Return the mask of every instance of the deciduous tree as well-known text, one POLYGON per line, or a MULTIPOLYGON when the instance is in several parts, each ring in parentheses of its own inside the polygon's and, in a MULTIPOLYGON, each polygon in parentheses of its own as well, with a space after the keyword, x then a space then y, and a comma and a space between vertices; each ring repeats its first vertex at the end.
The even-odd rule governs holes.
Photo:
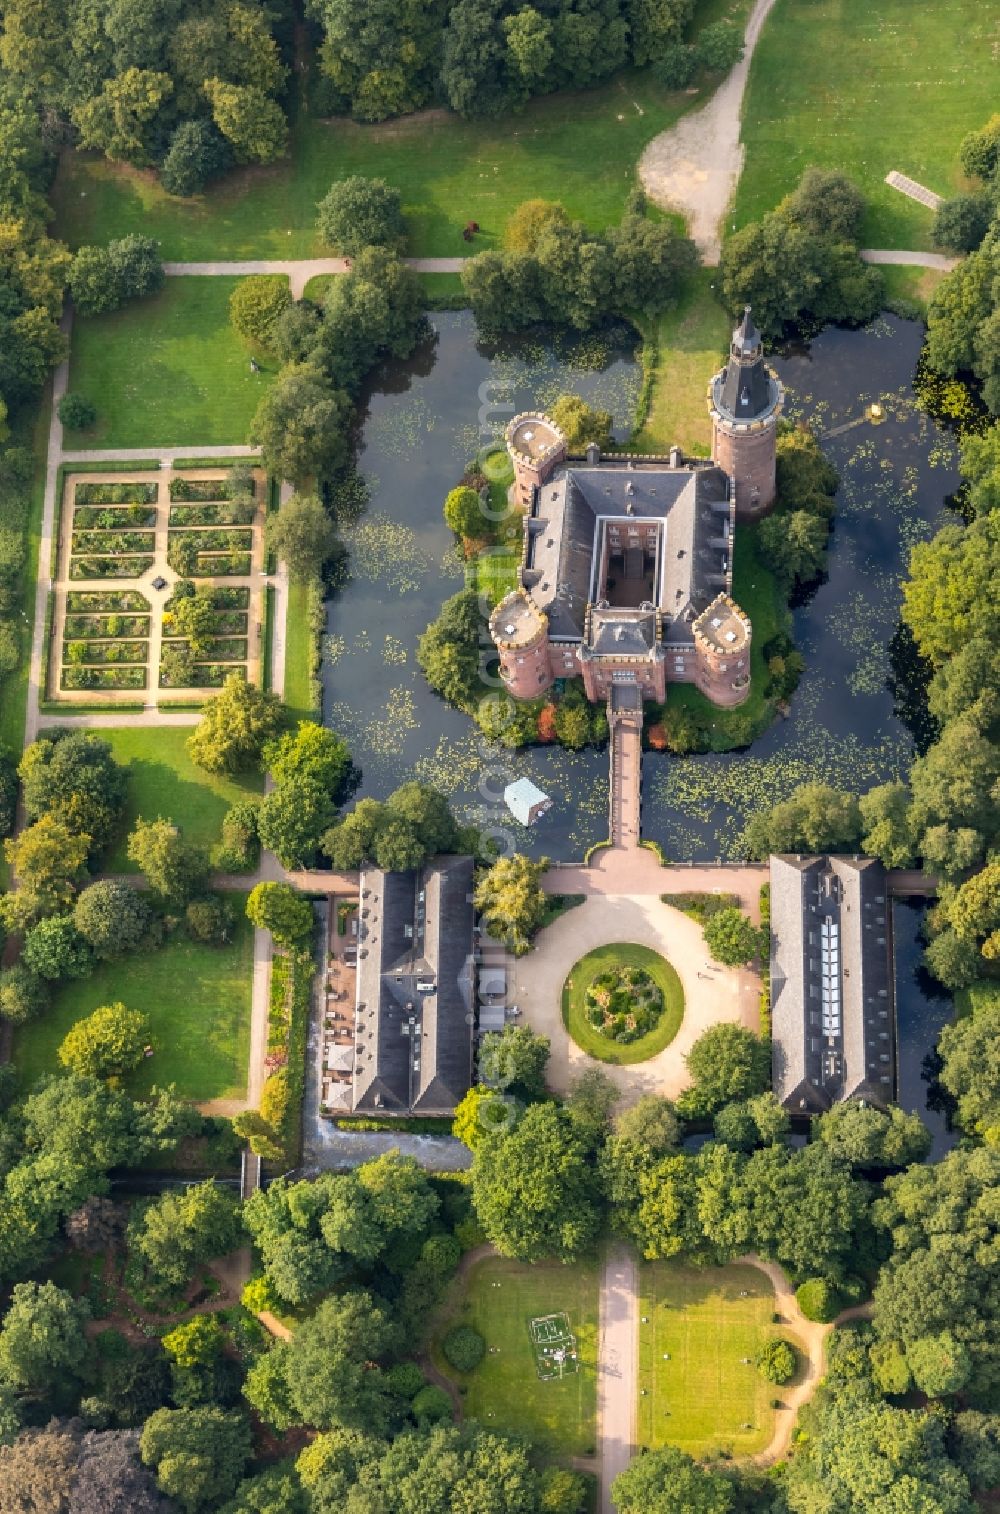
POLYGON ((282 719, 282 707, 276 696, 258 688, 239 673, 230 673, 215 698, 208 702, 197 726, 187 740, 187 750, 197 765, 214 774, 244 772, 259 764, 264 746, 278 734, 282 719))
POLYGON ((81 1075, 97 1078, 120 1077, 136 1068, 142 1060, 150 1032, 149 1018, 140 1011, 127 1008, 122 1002, 100 1007, 73 1025, 59 1047, 57 1055, 62 1065, 81 1075))

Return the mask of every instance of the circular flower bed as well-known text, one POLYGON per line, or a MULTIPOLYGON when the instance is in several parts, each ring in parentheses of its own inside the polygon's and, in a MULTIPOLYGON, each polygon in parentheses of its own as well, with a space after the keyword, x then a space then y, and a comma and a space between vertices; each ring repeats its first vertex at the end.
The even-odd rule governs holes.
POLYGON ((664 1010, 663 994, 647 971, 640 967, 620 967, 596 977, 586 990, 587 1016, 591 1025, 609 1039, 622 1044, 632 1044, 654 1029, 664 1010))
POLYGON ((677 1033, 683 1016, 684 998, 679 978, 669 962, 649 948, 631 944, 615 943, 598 948, 580 959, 570 973, 563 990, 563 1022, 575 1042, 593 1058, 615 1064, 629 1064, 647 1059, 665 1048, 677 1033))

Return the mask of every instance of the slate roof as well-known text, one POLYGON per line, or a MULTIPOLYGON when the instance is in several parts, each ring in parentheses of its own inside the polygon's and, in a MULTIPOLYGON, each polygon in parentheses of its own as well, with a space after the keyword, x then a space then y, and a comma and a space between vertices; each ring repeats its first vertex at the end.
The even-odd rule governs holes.
POLYGON ((772 1073, 775 1094, 791 1113, 811 1114, 823 1111, 836 1102, 855 1097, 880 1106, 892 1101, 895 1087, 895 1033, 891 920, 884 869, 874 858, 782 855, 770 858, 771 910, 772 1073))
POLYGON ((746 305, 742 320, 733 333, 730 350, 730 360, 713 383, 713 400, 716 408, 728 418, 740 422, 749 422, 762 416, 772 409, 777 397, 777 387, 764 362, 761 337, 751 318, 750 307, 746 305))
POLYGON ((389 873, 371 867, 361 871, 353 1108, 387 1113, 450 1114, 471 1084, 474 1000, 473 915, 473 860, 468 857, 443 857, 421 870, 389 873))
POLYGON ((731 541, 723 540, 729 521, 729 484, 724 472, 713 465, 676 468, 661 465, 615 466, 605 462, 598 466, 569 468, 538 489, 531 517, 526 521, 527 549, 522 581, 535 604, 548 616, 551 637, 581 640, 592 587, 592 572, 600 516, 666 521, 661 603, 667 640, 691 642, 690 624, 721 590, 731 587, 731 541), (678 622, 672 636, 671 622, 678 622))

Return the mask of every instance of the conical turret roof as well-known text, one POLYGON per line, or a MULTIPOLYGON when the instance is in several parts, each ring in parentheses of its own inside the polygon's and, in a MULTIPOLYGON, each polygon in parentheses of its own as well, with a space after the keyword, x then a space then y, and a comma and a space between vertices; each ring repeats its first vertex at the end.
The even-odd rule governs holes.
POLYGON ((741 422, 751 422, 773 409, 777 396, 777 388, 764 362, 761 336, 752 319, 750 306, 746 304, 742 319, 733 332, 729 360, 726 366, 713 382, 713 399, 720 412, 729 419, 741 422))
POLYGON ((761 354, 762 346, 761 336, 753 322, 751 314, 751 307, 748 303, 744 308, 743 318, 733 332, 731 350, 733 357, 743 361, 751 361, 761 354))

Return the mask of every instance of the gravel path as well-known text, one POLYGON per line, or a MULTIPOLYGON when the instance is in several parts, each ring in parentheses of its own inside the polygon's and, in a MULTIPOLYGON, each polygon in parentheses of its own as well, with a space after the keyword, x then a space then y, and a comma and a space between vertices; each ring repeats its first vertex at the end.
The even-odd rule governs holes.
POLYGON ((637 1265, 634 1251, 619 1244, 609 1250, 601 1276, 599 1300, 599 1350, 597 1370, 597 1430, 600 1464, 601 1514, 615 1514, 610 1489, 615 1479, 629 1464, 634 1448, 638 1363, 638 1300, 637 1265))
POLYGON ((510 996, 522 1010, 522 1023, 550 1039, 551 1052, 546 1071, 547 1085, 563 1096, 583 1071, 598 1066, 617 1087, 623 1104, 632 1104, 648 1092, 675 1098, 690 1082, 684 1056, 704 1029, 723 1021, 740 1023, 755 1032, 759 1027, 759 978, 749 970, 706 965, 708 954, 698 922, 649 895, 596 894, 567 912, 539 934, 533 951, 514 965, 515 983, 510 996), (678 973, 685 995, 683 1020, 673 1041, 664 1050, 642 1062, 622 1067, 595 1061, 572 1040, 562 1020, 561 1006, 563 985, 575 962, 595 947, 614 942, 638 943, 664 955, 678 973))
MULTIPOLYGON (((302 298, 307 284, 312 278, 322 275, 346 273, 350 266, 350 260, 342 258, 319 258, 299 260, 246 260, 202 262, 164 262, 166 276, 239 276, 255 274, 286 275, 289 279, 291 295, 296 299, 302 298)), ((409 258, 404 261, 417 272, 438 273, 460 272, 465 259, 453 258, 409 258)))
POLYGON ((745 35, 745 53, 703 108, 685 117, 673 127, 653 138, 639 160, 639 177, 650 198, 660 206, 681 211, 688 219, 688 228, 706 265, 717 266, 721 250, 720 225, 732 201, 742 168, 745 149, 740 139, 742 102, 753 51, 775 0, 757 0, 748 20, 745 35))
POLYGON ((912 266, 948 272, 953 271, 960 259, 930 252, 887 249, 862 249, 860 255, 863 260, 871 264, 898 266, 912 266))

